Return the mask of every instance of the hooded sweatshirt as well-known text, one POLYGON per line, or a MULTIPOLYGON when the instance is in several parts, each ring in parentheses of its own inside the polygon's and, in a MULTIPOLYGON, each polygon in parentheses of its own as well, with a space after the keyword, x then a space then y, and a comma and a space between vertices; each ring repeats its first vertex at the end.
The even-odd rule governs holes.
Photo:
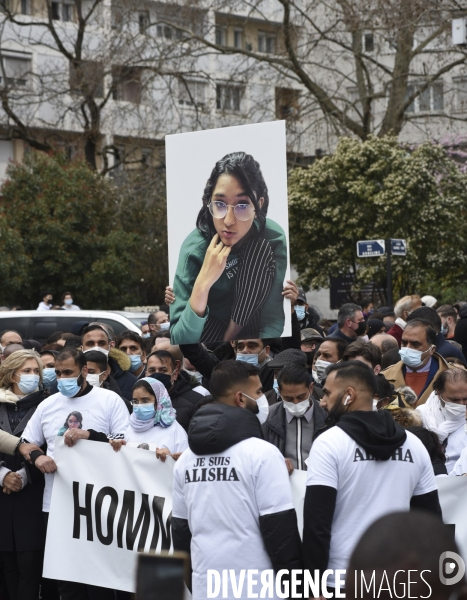
MULTIPOLYGON (((262 433, 258 417, 247 409, 214 403, 201 407, 192 419, 188 434, 189 448, 181 455, 174 468, 172 524, 175 550, 184 550, 191 553, 193 569, 193 600, 205 599, 207 591, 207 571, 211 568, 220 572, 224 569, 234 571, 238 583, 242 569, 257 569, 259 573, 268 569, 301 569, 300 540, 284 458, 275 447, 262 439, 262 433)), ((246 582, 242 587, 239 594, 235 596, 229 580, 227 598, 249 598, 246 582)), ((261 585, 252 592, 260 593, 261 585)))

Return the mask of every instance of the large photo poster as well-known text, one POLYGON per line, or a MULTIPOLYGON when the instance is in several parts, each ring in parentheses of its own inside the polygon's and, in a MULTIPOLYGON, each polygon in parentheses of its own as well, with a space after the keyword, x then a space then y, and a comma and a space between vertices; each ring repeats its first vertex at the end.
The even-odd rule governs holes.
POLYGON ((290 278, 287 189, 285 121, 273 122, 166 136, 168 237, 170 280, 176 300, 170 307, 170 331, 172 344, 184 344, 256 338, 271 338, 291 335, 290 302, 282 297, 284 282, 290 278))

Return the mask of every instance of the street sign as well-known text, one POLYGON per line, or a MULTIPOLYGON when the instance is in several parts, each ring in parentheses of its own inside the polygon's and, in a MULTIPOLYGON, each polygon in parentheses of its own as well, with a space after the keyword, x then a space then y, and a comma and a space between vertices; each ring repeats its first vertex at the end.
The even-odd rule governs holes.
POLYGON ((401 256, 406 256, 407 254, 407 244, 406 240, 402 239, 391 239, 391 253, 392 255, 401 256))
POLYGON ((357 257, 376 257, 385 255, 385 242, 385 239, 375 240, 357 241, 357 257))

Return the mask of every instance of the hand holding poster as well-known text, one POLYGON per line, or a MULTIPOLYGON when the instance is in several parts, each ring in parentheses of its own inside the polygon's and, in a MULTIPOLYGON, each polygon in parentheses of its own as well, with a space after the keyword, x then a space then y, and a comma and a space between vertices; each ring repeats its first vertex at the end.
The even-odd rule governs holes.
POLYGON ((255 338, 269 338, 291 335, 290 304, 282 295, 284 283, 289 276, 286 152, 284 121, 166 136, 169 260, 170 278, 173 283, 175 301, 170 308, 171 334, 172 344, 192 343, 255 338))

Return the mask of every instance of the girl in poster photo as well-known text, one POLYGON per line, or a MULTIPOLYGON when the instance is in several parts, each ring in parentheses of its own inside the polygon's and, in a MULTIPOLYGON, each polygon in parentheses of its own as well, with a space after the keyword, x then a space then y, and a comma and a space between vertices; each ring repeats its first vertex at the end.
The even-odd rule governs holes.
POLYGON ((217 162, 207 182, 202 199, 202 207, 197 217, 196 228, 184 241, 181 248, 173 286, 175 300, 170 309, 171 344, 183 344, 253 338, 271 338, 281 336, 284 329, 283 286, 287 263, 287 248, 285 235, 281 226, 267 217, 269 202, 268 190, 259 165, 252 156, 240 151, 227 155, 217 162))
POLYGON ((72 411, 67 417, 64 424, 60 429, 57 434, 59 436, 63 436, 65 432, 69 429, 82 429, 83 417, 81 413, 77 411, 72 411))

